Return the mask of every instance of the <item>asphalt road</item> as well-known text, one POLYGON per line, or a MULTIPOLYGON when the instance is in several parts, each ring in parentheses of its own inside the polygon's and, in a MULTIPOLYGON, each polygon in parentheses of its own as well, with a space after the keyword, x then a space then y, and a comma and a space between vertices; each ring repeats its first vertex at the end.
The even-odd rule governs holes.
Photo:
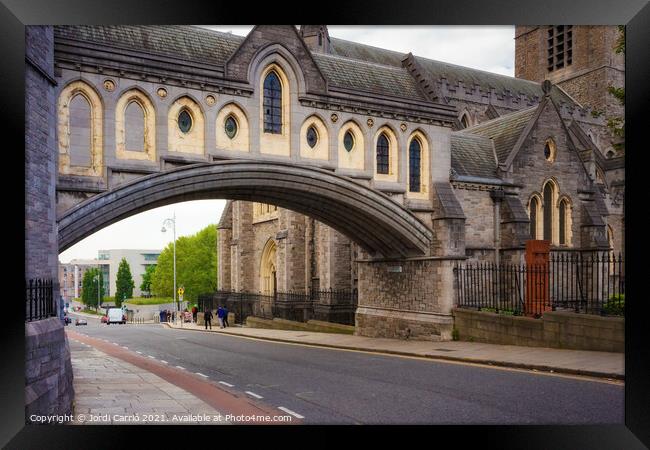
POLYGON ((175 330, 157 325, 105 325, 94 319, 88 319, 88 326, 71 326, 75 331, 117 343, 143 355, 167 361, 170 366, 181 366, 185 370, 205 375, 225 389, 251 396, 271 406, 282 406, 304 417, 303 422, 317 424, 622 424, 624 420, 624 386, 620 383, 597 381, 592 379, 434 361, 421 359, 301 346, 192 331, 175 330))

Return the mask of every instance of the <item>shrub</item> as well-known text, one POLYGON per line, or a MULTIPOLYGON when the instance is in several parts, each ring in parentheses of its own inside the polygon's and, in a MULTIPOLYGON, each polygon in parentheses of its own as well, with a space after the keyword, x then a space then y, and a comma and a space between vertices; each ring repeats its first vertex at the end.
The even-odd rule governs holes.
POLYGON ((609 297, 608 301, 604 303, 602 310, 604 314, 609 315, 620 316, 624 316, 625 300, 624 294, 617 294, 609 297))
POLYGON ((459 339, 459 331, 458 329, 454 327, 452 330, 452 340, 454 341, 458 341, 459 339))

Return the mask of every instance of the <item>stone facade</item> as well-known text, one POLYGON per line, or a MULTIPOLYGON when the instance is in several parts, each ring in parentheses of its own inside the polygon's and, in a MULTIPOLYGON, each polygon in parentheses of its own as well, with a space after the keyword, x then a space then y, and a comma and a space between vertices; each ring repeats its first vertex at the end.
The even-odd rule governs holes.
MULTIPOLYGON (((25 86, 26 90, 25 109, 25 275, 26 279, 44 278, 53 280, 53 298, 59 299, 58 268, 58 241, 55 210, 56 200, 56 178, 58 165, 55 136, 56 120, 56 99, 55 95, 53 29, 48 26, 26 26, 25 30, 26 50, 25 86)), ((68 414, 72 412, 74 393, 72 385, 73 376, 69 349, 62 322, 58 317, 54 317, 25 324, 25 360, 26 364, 25 383, 25 408, 26 420, 32 414, 68 414)))
MULTIPOLYGON (((254 291, 293 291, 359 289, 357 324, 359 334, 449 339, 454 295, 452 266, 461 259, 518 261, 530 232, 530 198, 543 195, 544 186, 554 183, 552 239, 556 248, 608 248, 607 224, 615 247, 623 244, 624 167, 607 156, 606 121, 596 113, 602 102, 582 105, 557 86, 539 83, 546 78, 522 68, 544 63, 539 32, 517 28, 517 70, 521 80, 331 38, 325 26, 261 26, 244 38, 195 27, 56 27, 57 97, 66 96, 68 86, 84 86, 87 97, 100 96, 102 106, 101 173, 72 174, 61 170, 57 181, 59 228, 63 248, 101 225, 87 217, 113 194, 132 215, 149 203, 161 204, 197 198, 231 198, 220 224, 219 251, 219 285, 222 289, 254 291), (135 91, 143 107, 144 151, 136 157, 123 149, 121 134, 140 133, 119 121, 135 91), (264 81, 273 72, 282 90, 274 114, 265 103, 264 81), (564 201, 567 240, 560 242, 558 211, 564 201), (254 201, 279 207, 271 215, 256 215, 254 201), (126 46, 139 56, 126 62, 115 49, 126 46), (278 130, 270 133, 264 120, 276 113, 278 130), (179 117, 185 112, 193 119, 184 131, 179 117), (381 135, 387 139, 387 155, 377 150, 381 135), (70 211, 77 202, 98 195, 80 209, 70 211), (88 51, 88 45, 110 48, 110 52, 88 51), (175 196, 155 188, 162 182, 175 196), (410 180, 419 163, 419 182, 410 180), (553 142, 553 156, 546 155, 549 140, 553 142), (379 170, 379 159, 385 159, 387 170, 379 170), (309 129, 317 136, 311 144, 307 136, 309 129), (410 151, 415 139, 420 153, 410 151)), ((553 80, 566 88, 605 73, 605 82, 620 77, 623 69, 614 56, 606 71, 599 72, 604 55, 613 56, 612 26, 599 34, 588 27, 576 27, 575 76, 553 80), (586 41, 592 42, 590 59, 583 63, 578 54, 586 41)), ((87 146, 91 155, 99 144, 96 139, 87 146)))

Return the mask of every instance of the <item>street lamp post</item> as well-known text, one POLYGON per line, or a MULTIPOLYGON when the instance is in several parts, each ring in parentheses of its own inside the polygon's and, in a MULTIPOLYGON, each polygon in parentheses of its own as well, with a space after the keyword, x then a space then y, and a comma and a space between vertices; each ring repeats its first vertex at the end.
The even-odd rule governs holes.
POLYGON ((176 249, 175 245, 176 241, 175 227, 176 223, 175 218, 175 211, 172 219, 165 219, 163 223, 162 232, 166 232, 165 224, 171 224, 173 228, 173 295, 174 303, 176 311, 176 317, 178 317, 178 312, 179 310, 176 297, 177 292, 176 291, 176 249))

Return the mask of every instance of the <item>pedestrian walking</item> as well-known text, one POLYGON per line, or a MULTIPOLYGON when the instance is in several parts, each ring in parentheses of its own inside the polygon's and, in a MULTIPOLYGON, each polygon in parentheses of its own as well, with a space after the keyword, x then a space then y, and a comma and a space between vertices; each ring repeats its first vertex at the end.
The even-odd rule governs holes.
POLYGON ((223 310, 223 318, 224 328, 229 327, 228 320, 228 311, 227 306, 224 305, 223 310))
POLYGON ((196 323, 197 321, 197 316, 198 310, 197 306, 193 306, 192 308, 192 312, 193 322, 196 323))
POLYGON ((217 313, 217 317, 219 322, 220 328, 224 329, 224 325, 223 314, 224 310, 222 306, 220 305, 218 308, 217 313))
POLYGON ((212 312, 208 309, 207 308, 204 314, 205 328, 207 330, 209 325, 209 327, 211 331, 211 326, 212 312))

